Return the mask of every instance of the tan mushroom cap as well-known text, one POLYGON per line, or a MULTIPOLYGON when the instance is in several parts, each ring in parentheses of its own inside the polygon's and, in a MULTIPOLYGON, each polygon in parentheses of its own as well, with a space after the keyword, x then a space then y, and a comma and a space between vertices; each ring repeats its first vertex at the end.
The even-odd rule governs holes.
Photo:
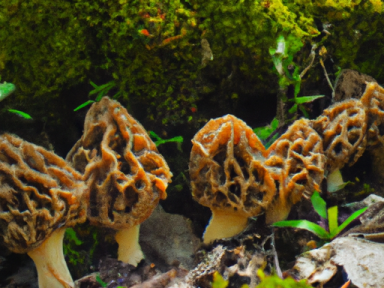
POLYGON ((226 116, 210 120, 195 136, 192 141, 193 145, 191 153, 189 166, 193 197, 196 201, 212 210, 213 215, 204 235, 204 241, 209 242, 218 238, 230 237, 242 231, 247 223, 247 218, 263 213, 273 199, 276 188, 273 180, 263 163, 265 148, 253 131, 244 122, 232 115, 226 116))
POLYGON ((282 220, 287 217, 292 205, 301 200, 303 196, 309 199, 315 190, 320 191, 320 185, 324 177, 325 157, 323 153, 323 144, 322 139, 318 133, 311 127, 311 121, 306 119, 301 119, 294 122, 288 129, 288 131, 281 136, 271 145, 266 153, 266 160, 265 164, 276 183, 278 191, 277 195, 266 213, 266 220, 267 224, 282 220))
POLYGON ((368 115, 366 112, 366 108, 361 101, 355 99, 352 99, 337 103, 324 110, 323 114, 313 121, 313 126, 323 138, 323 149, 327 160, 326 167, 327 174, 331 173, 335 170, 342 168, 346 164, 353 165, 365 150, 367 138, 366 138, 368 122, 368 115))
POLYGON ((10 251, 18 253, 27 253, 35 261, 39 279, 39 287, 73 287, 73 282, 64 259, 62 247, 62 241, 66 225, 70 226, 80 222, 84 222, 86 218, 86 211, 82 196, 87 187, 81 180, 82 176, 68 165, 66 161, 53 153, 9 134, 5 134, 0 137, 0 240, 10 251))
MULTIPOLYGON (((172 175, 166 161, 159 153, 155 145, 141 124, 134 119, 121 104, 105 96, 101 101, 92 105, 86 116, 83 135, 67 155, 67 160, 73 163, 74 167, 84 174, 84 179, 90 188, 88 195, 87 193, 88 209, 87 216, 92 224, 120 230, 133 229, 125 234, 130 235, 134 234, 135 240, 138 236, 138 225, 148 218, 158 204, 159 200, 166 198, 166 189, 172 175)), ((121 233, 115 237, 118 242, 121 238, 121 233)), ((119 256, 122 261, 127 262, 128 260, 124 260, 119 256)), ((129 262, 134 265, 136 261, 129 262)), ((141 258, 139 254, 136 258, 141 258)))
POLYGON ((384 135, 382 135, 384 130, 384 88, 379 85, 375 82, 368 82, 364 93, 361 97, 360 100, 368 112, 368 137, 369 145, 373 146, 377 144, 384 145, 384 135))
POLYGON ((85 221, 85 205, 80 201, 86 186, 81 180, 81 175, 69 166, 65 160, 41 147, 34 145, 12 135, 4 134, 0 138, 0 234, 6 247, 14 253, 26 253, 38 247, 56 229, 63 226, 71 226, 85 221))

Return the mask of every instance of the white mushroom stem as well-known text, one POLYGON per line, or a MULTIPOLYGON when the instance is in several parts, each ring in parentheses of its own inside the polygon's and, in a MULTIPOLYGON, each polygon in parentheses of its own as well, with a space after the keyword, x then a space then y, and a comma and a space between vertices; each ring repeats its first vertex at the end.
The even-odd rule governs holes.
POLYGON ((115 234, 115 239, 119 246, 118 249, 118 260, 135 266, 144 258, 144 256, 138 241, 139 239, 139 232, 140 224, 135 226, 117 231, 116 236, 115 234))
POLYGON ((243 215, 239 215, 240 213, 224 211, 212 210, 212 216, 209 223, 206 228, 203 237, 203 242, 207 244, 217 239, 227 238, 232 237, 238 234, 243 231, 246 227, 248 222, 248 218, 243 215))
POLYGON ((27 253, 33 260, 37 269, 39 288, 73 288, 74 284, 65 261, 63 251, 63 240, 65 232, 65 228, 59 228, 52 233, 40 246, 27 253))

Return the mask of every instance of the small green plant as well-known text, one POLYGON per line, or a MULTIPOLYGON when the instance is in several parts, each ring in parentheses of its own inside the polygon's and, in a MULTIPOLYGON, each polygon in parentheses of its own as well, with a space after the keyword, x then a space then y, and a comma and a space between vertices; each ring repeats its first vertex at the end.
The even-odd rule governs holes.
POLYGON ((71 264, 75 265, 82 264, 84 263, 84 259, 80 254, 80 253, 76 251, 77 246, 79 246, 83 244, 83 242, 78 238, 76 232, 72 229, 74 228, 67 228, 65 234, 65 239, 63 247, 64 253, 68 258, 68 260, 71 264))
MULTIPOLYGON (((272 124, 261 127, 258 127, 253 129, 254 133, 262 140, 267 140, 274 131, 278 128, 279 124, 277 118, 274 118, 271 123, 272 124)), ((277 139, 279 135, 277 134, 276 134, 266 143, 265 144, 266 148, 267 148, 277 139)))
MULTIPOLYGON (((4 100, 7 97, 13 93, 16 89, 15 84, 5 82, 0 84, 0 101, 4 100)), ((15 114, 23 118, 28 119, 32 119, 32 117, 28 114, 19 110, 13 109, 7 109, 7 111, 15 114)), ((0 75, 0 79, 1 81, 1 77, 0 75)))
MULTIPOLYGON (((96 276, 96 280, 101 286, 102 287, 108 287, 108 284, 103 281, 100 277, 98 273, 96 276)), ((120 286, 115 287, 118 288, 124 288, 126 287, 120 286)))
POLYGON ((317 213, 323 218, 328 220, 329 231, 326 231, 324 228, 317 224, 306 220, 288 220, 275 222, 272 226, 277 227, 284 227, 299 228, 308 230, 315 234, 320 238, 327 241, 330 241, 338 235, 349 224, 363 213, 365 212, 368 207, 356 211, 349 217, 339 226, 338 223, 338 207, 334 206, 326 210, 326 204, 317 191, 315 191, 311 198, 312 205, 317 213))
MULTIPOLYGON (((178 136, 168 139, 163 139, 158 135, 154 132, 153 131, 149 131, 150 136, 156 140, 154 142, 156 146, 158 146, 165 143, 171 142, 175 142, 179 144, 180 142, 180 145, 183 141, 183 137, 182 136, 178 136)), ((180 150, 181 149, 178 145, 178 149, 180 150)))
POLYGON ((213 277, 212 288, 226 288, 228 286, 229 282, 228 280, 224 280, 224 279, 221 274, 217 271, 215 271, 213 275, 213 277))
MULTIPOLYGON (((308 284, 307 284, 305 279, 303 280, 297 281, 290 277, 285 279, 281 279, 278 275, 274 274, 266 276, 262 269, 257 270, 257 276, 261 279, 261 283, 254 288, 313 288, 308 284)), ((224 288, 228 287, 229 281, 223 278, 218 271, 214 271, 213 277, 212 288, 224 288)), ((240 288, 250 288, 248 284, 243 284, 240 288)))
POLYGON ((279 96, 283 102, 293 102, 293 106, 288 111, 289 114, 293 114, 300 110, 307 119, 309 115, 303 104, 311 102, 319 98, 324 97, 324 95, 306 96, 298 97, 300 90, 302 77, 309 68, 304 69, 304 71, 300 73, 299 68, 293 61, 294 56, 301 50, 303 44, 301 39, 291 35, 285 38, 284 36, 280 35, 277 39, 276 48, 272 47, 268 49, 279 77, 279 82, 280 90, 284 92, 279 96), (294 90, 294 99, 287 99, 286 94, 287 87, 293 84, 294 90))
MULTIPOLYGON (((262 280, 260 284, 255 287, 258 288, 312 288, 312 286, 308 284, 307 284, 305 279, 298 281, 297 281, 290 277, 284 278, 286 279, 281 279, 277 274, 273 274, 268 276, 267 277, 261 268, 257 272, 258 277, 262 280)), ((244 284, 242 288, 246 288, 249 286, 244 284)))
MULTIPOLYGON (((90 83, 93 87, 94 88, 91 92, 90 90, 89 96, 90 95, 98 94, 97 95, 95 100, 89 100, 83 103, 74 109, 74 111, 76 111, 89 105, 95 102, 96 102, 100 101, 103 96, 107 95, 110 90, 116 86, 116 83, 113 81, 111 81, 105 84, 99 86, 93 82, 91 80, 90 83)), ((116 93, 112 98, 116 99, 120 94, 120 91, 116 93)))
MULTIPOLYGON (((14 84, 5 82, 0 84, 0 101, 1 101, 10 95, 14 92, 16 88, 14 84)), ((0 79, 1 81, 1 76, 0 79)))
POLYGON ((15 114, 25 119, 32 119, 32 117, 28 114, 22 111, 14 109, 7 109, 7 111, 15 114))

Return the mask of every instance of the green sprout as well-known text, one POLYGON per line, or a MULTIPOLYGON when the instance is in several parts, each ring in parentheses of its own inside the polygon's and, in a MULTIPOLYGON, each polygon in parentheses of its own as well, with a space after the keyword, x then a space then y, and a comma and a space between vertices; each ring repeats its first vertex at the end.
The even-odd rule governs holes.
MULTIPOLYGON (((15 84, 5 82, 0 84, 0 101, 4 100, 7 97, 13 93, 16 89, 15 84)), ((7 109, 7 111, 15 114, 25 119, 32 119, 32 117, 28 114, 22 111, 14 109, 7 109)), ((1 81, 1 76, 0 79, 1 81)))
MULTIPOLYGON (((277 118, 274 118, 271 123, 271 124, 266 126, 254 128, 253 130, 256 135, 262 140, 264 140, 268 139, 273 132, 278 128, 279 124, 277 118)), ((276 134, 266 143, 265 144, 266 148, 267 148, 276 140, 279 135, 277 134, 276 134)))
POLYGON ((1 101, 10 95, 14 92, 16 88, 14 84, 5 82, 0 84, 0 101, 1 101))
POLYGON ((103 281, 100 277, 98 273, 96 276, 96 280, 102 287, 106 287, 109 285, 103 281))
MULTIPOLYGON (((183 142, 183 138, 182 136, 178 136, 168 139, 163 139, 154 132, 153 131, 149 131, 150 136, 155 139, 157 139, 154 142, 156 146, 158 146, 165 143, 172 142, 176 142, 181 144, 183 142)), ((178 148, 180 148, 179 146, 178 148)))
MULTIPOLYGON (((297 281, 290 277, 284 278, 286 279, 281 279, 277 274, 273 274, 268 276, 267 277, 261 268, 257 272, 257 276, 261 279, 261 283, 255 288, 268 288, 272 287, 291 288, 311 288, 312 286, 306 283, 306 279, 303 279, 299 281, 297 281)), ((241 287, 244 288, 248 288, 248 284, 246 287, 241 287)))
POLYGON ((368 207, 356 211, 351 215, 339 226, 338 223, 338 206, 333 206, 327 210, 325 201, 321 197, 317 191, 315 191, 311 198, 312 205, 317 213, 323 218, 328 220, 329 231, 326 231, 324 228, 317 224, 306 220, 288 220, 275 222, 272 226, 275 227, 287 227, 305 229, 315 234, 320 238, 324 240, 329 241, 336 237, 349 224, 363 213, 365 212, 368 207))
MULTIPOLYGON (((273 274, 268 276, 266 276, 262 269, 257 270, 257 275, 261 281, 259 285, 254 288, 269 288, 273 287, 286 288, 311 288, 312 286, 306 283, 305 279, 297 281, 290 277, 288 277, 285 279, 281 279, 277 274, 273 274)), ((213 274, 212 288, 225 288, 229 286, 229 281, 223 278, 217 270, 213 274)), ((249 285, 243 284, 240 288, 249 288, 249 285)))
MULTIPOLYGON (((116 86, 116 83, 113 81, 111 81, 105 84, 99 86, 93 82, 91 80, 90 83, 93 87, 94 89, 88 93, 91 95, 97 94, 96 99, 94 100, 89 100, 76 107, 73 111, 78 111, 78 110, 87 106, 95 102, 97 102, 101 100, 101 98, 108 94, 109 90, 110 90, 116 86)), ((116 99, 120 94, 120 91, 116 93, 112 98, 116 99)))
POLYGON ((15 114, 25 119, 32 119, 32 117, 28 114, 22 111, 14 109, 8 109, 7 111, 15 114))
MULTIPOLYGON (((100 277, 98 273, 96 276, 96 280, 100 285, 102 287, 108 287, 108 284, 103 281, 100 277)), ((126 287, 120 286, 115 287, 118 288, 124 288, 126 287)))
POLYGON ((293 85, 294 89, 294 98, 288 100, 285 94, 282 98, 282 102, 293 102, 293 106, 287 111, 291 114, 296 113, 298 109, 302 111, 303 115, 307 118, 310 117, 303 104, 311 102, 319 98, 324 97, 324 95, 304 96, 298 97, 300 90, 303 73, 300 74, 299 69, 293 61, 295 54, 300 51, 303 45, 302 40, 291 35, 286 38, 280 34, 277 39, 276 44, 277 44, 276 48, 271 47, 269 50, 271 56, 279 78, 279 85, 281 90, 285 91, 289 85, 293 85))

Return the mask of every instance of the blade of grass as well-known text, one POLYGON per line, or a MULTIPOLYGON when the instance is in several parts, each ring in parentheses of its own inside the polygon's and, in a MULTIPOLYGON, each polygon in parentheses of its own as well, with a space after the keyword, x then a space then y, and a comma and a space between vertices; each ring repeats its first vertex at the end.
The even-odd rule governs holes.
POLYGON ((90 84, 95 88, 99 87, 94 83, 95 82, 90 81, 90 84))
POLYGON ((28 114, 22 111, 21 111, 14 109, 8 109, 9 112, 16 114, 22 117, 23 118, 28 119, 32 119, 32 117, 28 114))
POLYGON ((183 137, 181 136, 177 136, 169 139, 162 139, 155 141, 155 145, 158 146, 165 143, 170 142, 175 142, 182 143, 183 141, 183 137))
POLYGON ((89 95, 92 95, 98 93, 103 90, 109 87, 111 88, 115 85, 114 81, 111 81, 107 83, 99 86, 93 90, 89 92, 89 95))
POLYGON ((321 197, 318 191, 315 191, 311 197, 311 201, 313 206, 315 210, 322 218, 327 219, 327 215, 326 202, 321 197))
POLYGON ((314 96, 306 96, 298 97, 295 99, 291 99, 287 101, 294 102, 297 104, 301 104, 311 102, 319 98, 325 97, 323 96, 325 95, 318 95, 314 96))
POLYGON ((157 140, 159 141, 160 140, 164 140, 153 131, 149 131, 150 136, 151 136, 157 140))
POLYGON ((332 235, 337 231, 338 227, 338 207, 336 206, 334 206, 328 209, 328 217, 329 233, 332 235))
POLYGON ((367 207, 361 209, 357 211, 356 211, 350 216, 338 227, 334 233, 331 233, 331 238, 333 238, 337 235, 344 229, 354 220, 362 214, 369 208, 367 207))
POLYGON ((296 228, 305 229, 317 235, 319 238, 327 240, 330 239, 330 235, 325 229, 318 225, 314 223, 307 220, 288 220, 284 221, 279 221, 272 224, 273 227, 285 227, 296 228))
POLYGON ((89 100, 85 102, 80 105, 73 110, 74 111, 76 111, 82 108, 95 102, 96 101, 91 100, 89 100))

